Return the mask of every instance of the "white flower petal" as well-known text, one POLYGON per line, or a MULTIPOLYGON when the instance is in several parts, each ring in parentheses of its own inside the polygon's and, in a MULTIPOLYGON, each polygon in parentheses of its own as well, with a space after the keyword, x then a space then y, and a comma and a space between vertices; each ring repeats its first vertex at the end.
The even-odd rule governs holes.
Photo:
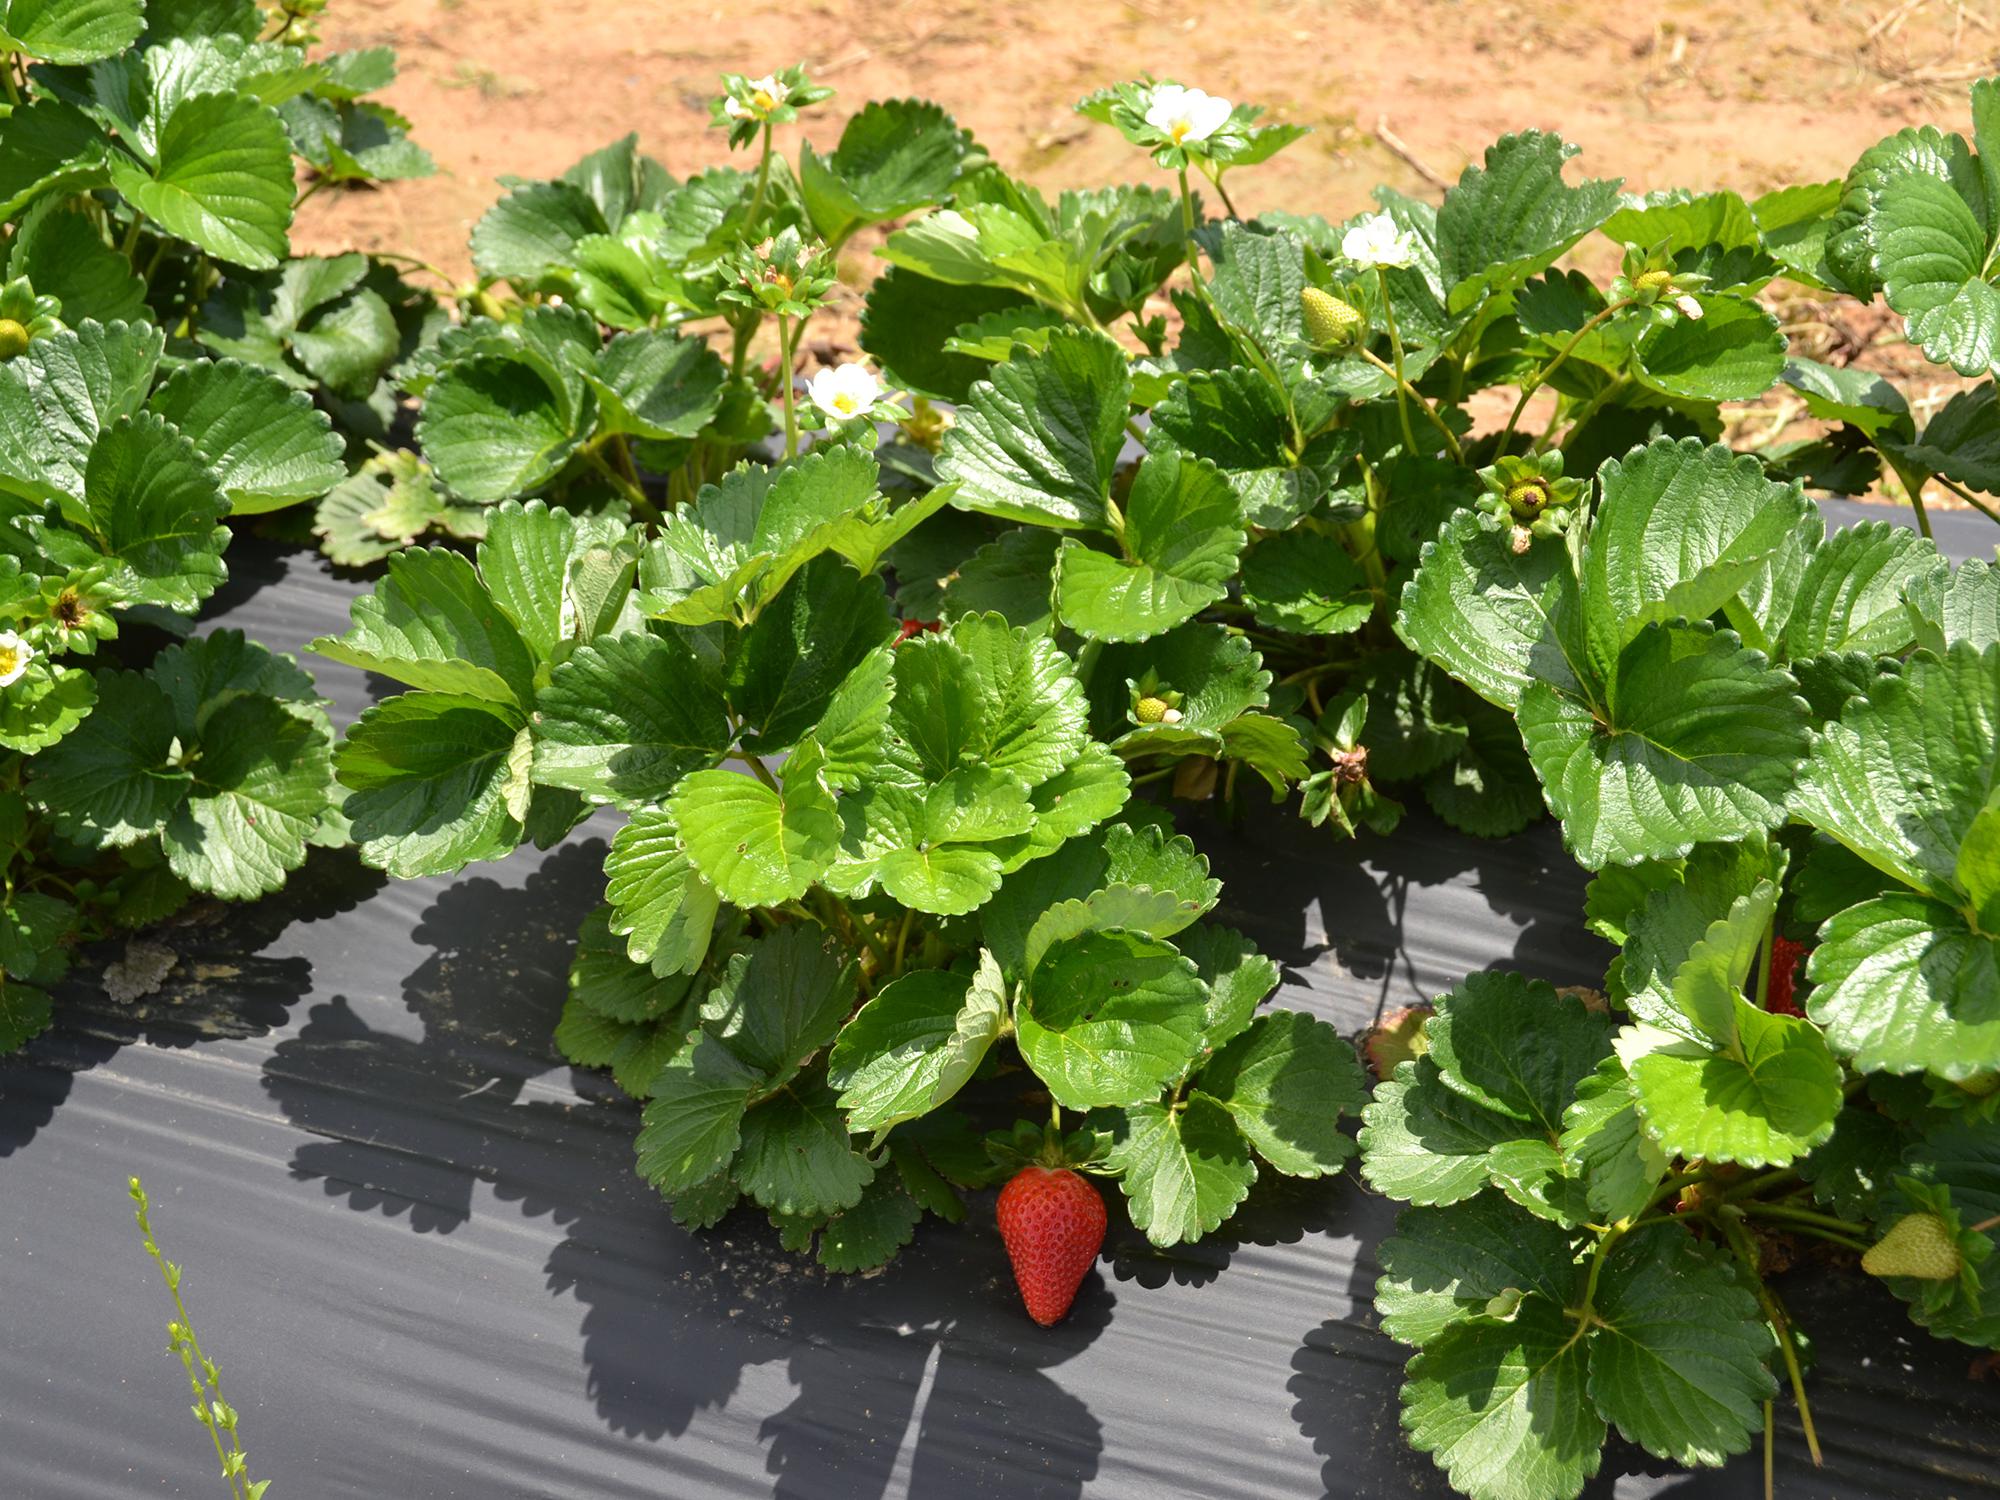
POLYGON ((816 372, 808 386, 808 397, 815 406, 830 418, 838 421, 851 419, 872 409, 881 396, 881 384, 863 364, 848 363, 816 372))
POLYGON ((1418 251, 1414 233, 1398 227, 1393 219, 1385 213, 1366 217, 1344 234, 1341 245, 1342 258, 1364 268, 1402 268, 1412 264, 1418 251))
POLYGON ((0 687, 10 686, 22 676, 36 655, 33 647, 16 633, 9 631, 0 631, 0 687))
POLYGON ((1146 123, 1169 137, 1177 144, 1199 142, 1213 135, 1229 118, 1235 106, 1227 99, 1175 84, 1161 84, 1153 90, 1145 117, 1146 123))

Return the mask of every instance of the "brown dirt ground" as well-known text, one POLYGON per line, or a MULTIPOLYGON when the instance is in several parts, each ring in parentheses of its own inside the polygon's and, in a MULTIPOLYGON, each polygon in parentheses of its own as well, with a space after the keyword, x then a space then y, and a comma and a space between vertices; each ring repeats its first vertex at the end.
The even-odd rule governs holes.
MULTIPOLYGON (((1268 106, 1273 117, 1313 125, 1314 133, 1267 164, 1232 175, 1232 195, 1245 214, 1276 206, 1342 217, 1362 207, 1377 182, 1433 197, 1498 134, 1531 125, 1554 130, 1584 148, 1573 172, 1623 176, 1629 189, 1730 186, 1747 193, 1840 175, 1863 148, 1908 123, 1963 128, 1967 82, 2000 69, 2000 0, 1685 0, 1672 6, 1560 0, 1246 0, 1200 7, 1177 0, 950 0, 908 5, 875 0, 747 0, 721 5, 653 0, 335 0, 322 31, 329 47, 395 46, 403 71, 386 98, 409 116, 442 170, 429 181, 318 196, 302 210, 294 241, 303 252, 354 247, 415 253, 458 275, 469 272, 465 240, 505 173, 551 177, 584 152, 630 131, 679 175, 721 160, 725 142, 705 122, 720 71, 759 73, 800 59, 839 94, 783 134, 830 147, 848 113, 870 98, 917 94, 945 103, 1002 164, 1049 188, 1160 175, 1113 132, 1074 115, 1073 101, 1104 83, 1150 71, 1268 106)), ((1900 328, 1875 311, 1796 298, 1779 306, 1803 353, 1909 372, 1920 407, 1958 388, 1900 344, 1900 328)), ((1773 433, 1788 429, 1782 396, 1745 417, 1773 433)))

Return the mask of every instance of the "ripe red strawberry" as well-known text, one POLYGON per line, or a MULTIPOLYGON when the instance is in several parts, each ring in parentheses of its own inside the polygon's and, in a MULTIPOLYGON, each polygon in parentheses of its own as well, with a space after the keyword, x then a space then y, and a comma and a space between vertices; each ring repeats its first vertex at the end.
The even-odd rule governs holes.
POLYGON ((925 632, 937 632, 943 629, 941 622, 920 620, 912 618, 903 618, 900 623, 898 633, 891 645, 898 645, 925 632))
POLYGON ((1021 1169, 1002 1189, 995 1207, 998 1227, 1009 1254, 1024 1303, 1031 1317, 1044 1327, 1053 1326, 1068 1313, 1081 1282, 1093 1264, 1106 1236, 1107 1216, 1101 1196, 1083 1177, 1068 1169, 1030 1165, 1021 1169))
POLYGON ((1803 945, 1780 934, 1773 937, 1771 974, 1766 993, 1765 1008, 1769 1013, 1796 1016, 1804 1015, 1794 996, 1797 969, 1809 950, 1803 945))

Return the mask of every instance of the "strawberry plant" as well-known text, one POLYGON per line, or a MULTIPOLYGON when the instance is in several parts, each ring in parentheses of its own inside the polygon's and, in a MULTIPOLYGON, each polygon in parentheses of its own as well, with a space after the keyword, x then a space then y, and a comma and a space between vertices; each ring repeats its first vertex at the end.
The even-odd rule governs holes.
POLYGON ((1430 662, 1516 720, 1534 778, 1578 861, 1599 872, 1588 891, 1591 927, 1620 946, 1600 1010, 1515 975, 1471 975, 1423 1026, 1425 1049, 1379 1086, 1361 1134, 1364 1176, 1410 1207, 1384 1251, 1377 1301, 1390 1335, 1418 1347, 1404 1386, 1404 1427, 1468 1495, 1573 1497, 1594 1471, 1608 1429, 1683 1465, 1718 1464, 1772 1430, 1772 1400, 1784 1380, 1818 1459, 1796 1333, 1765 1272, 1803 1252, 1855 1252, 1934 1334, 1992 1348, 2000 1215, 2000 1007, 1989 895, 1996 881, 1988 793, 2000 747, 2000 643, 1988 566, 1949 567, 1926 537, 1873 521, 1831 536, 1800 485, 1718 445, 1664 437, 1600 466, 1594 492, 1573 491, 1557 534, 1521 537, 1503 516, 1463 511, 1428 543, 1402 599, 1398 630, 1430 662))
POLYGON ((49 986, 65 973, 75 944, 158 921, 196 894, 242 901, 276 891, 314 843, 343 840, 330 768, 333 735, 310 678, 293 663, 229 631, 187 640, 193 615, 225 580, 230 522, 316 501, 347 478, 346 446, 331 417, 388 433, 381 372, 415 344, 439 309, 363 256, 287 261, 287 231, 297 199, 331 185, 420 174, 431 168, 394 113, 362 97, 393 77, 393 57, 381 50, 308 60, 313 4, 265 15, 252 5, 111 4, 0 8, 0 73, 7 99, 0 137, 0 613, 0 1050, 11 1050, 50 1023, 49 986))
POLYGON ((1130 794, 1123 760, 1092 728, 1125 715, 1134 690, 1121 676, 1086 676, 1056 642, 989 613, 967 613, 941 632, 901 632, 877 567, 884 549, 946 498, 885 499, 873 457, 838 445, 774 467, 738 467, 667 519, 657 532, 536 502, 497 504, 474 561, 442 548, 401 552, 346 634, 314 649, 412 687, 364 713, 335 758, 362 857, 403 876, 437 873, 563 835, 594 805, 626 813, 606 858, 607 901, 583 929, 557 1044, 645 1101, 636 1162, 686 1224, 708 1226, 746 1198, 832 1269, 873 1267, 906 1243, 924 1210, 959 1219, 961 1190, 1024 1158, 1117 1177, 1134 1223, 1163 1246, 1197 1238, 1228 1219, 1262 1169, 1310 1177, 1337 1170, 1352 1148, 1337 1119, 1363 1092, 1353 1050, 1327 1025, 1295 1012, 1258 1013, 1278 971, 1235 932, 1203 922, 1220 888, 1193 847, 1130 794))

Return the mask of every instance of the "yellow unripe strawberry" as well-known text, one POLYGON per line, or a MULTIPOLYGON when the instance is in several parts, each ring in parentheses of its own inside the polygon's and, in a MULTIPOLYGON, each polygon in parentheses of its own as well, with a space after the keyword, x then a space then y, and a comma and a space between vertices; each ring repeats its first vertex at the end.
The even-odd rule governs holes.
POLYGON ((1307 286, 1301 291, 1301 309, 1307 338, 1316 347, 1338 347, 1354 341, 1365 326, 1366 321, 1362 313, 1352 305, 1316 287, 1307 286))

